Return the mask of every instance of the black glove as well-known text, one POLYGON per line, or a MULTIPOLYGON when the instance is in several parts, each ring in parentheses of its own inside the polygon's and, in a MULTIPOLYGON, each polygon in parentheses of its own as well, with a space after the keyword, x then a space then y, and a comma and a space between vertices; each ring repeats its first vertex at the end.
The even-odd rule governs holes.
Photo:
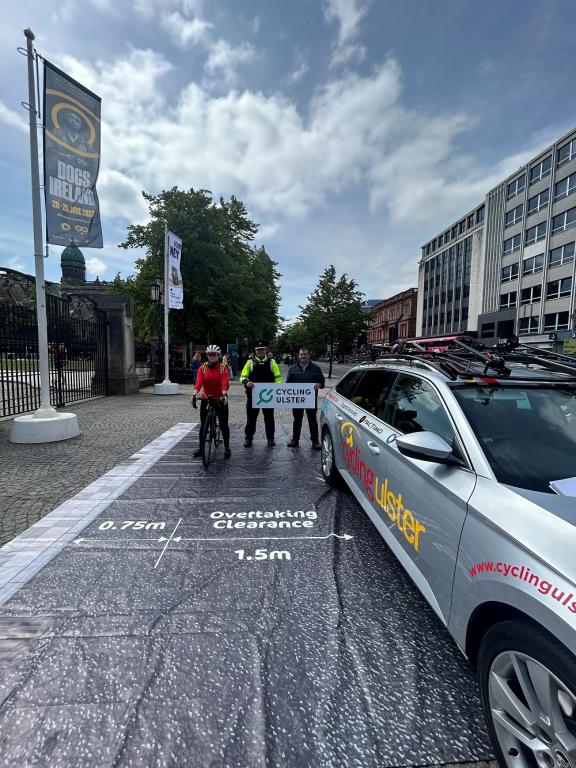
POLYGON ((195 410, 197 407, 197 396, 195 395, 193 395, 192 400, 192 405, 195 410))

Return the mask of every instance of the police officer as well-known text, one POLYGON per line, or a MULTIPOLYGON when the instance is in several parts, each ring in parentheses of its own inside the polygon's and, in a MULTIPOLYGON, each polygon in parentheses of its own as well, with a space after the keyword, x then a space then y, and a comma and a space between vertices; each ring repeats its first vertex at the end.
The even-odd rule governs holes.
MULTIPOLYGON (((240 375, 240 381, 244 385, 247 396, 246 410, 247 418, 245 429, 245 447, 251 447, 256 428, 258 415, 260 408, 252 408, 252 390, 255 383, 282 383, 280 371, 275 360, 267 357, 267 343, 261 340, 255 343, 255 356, 248 359, 240 375)), ((274 446, 275 425, 273 408, 264 408, 263 415, 268 446, 274 446)))

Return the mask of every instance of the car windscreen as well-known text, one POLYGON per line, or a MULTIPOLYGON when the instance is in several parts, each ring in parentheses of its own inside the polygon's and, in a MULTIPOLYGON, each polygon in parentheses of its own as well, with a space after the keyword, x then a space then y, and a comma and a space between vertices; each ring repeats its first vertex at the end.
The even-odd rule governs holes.
POLYGON ((464 387, 453 388, 453 392, 479 441, 496 477, 499 482, 527 489, 551 493, 550 481, 576 476, 576 385, 527 387, 517 386, 490 386, 468 385, 464 387))

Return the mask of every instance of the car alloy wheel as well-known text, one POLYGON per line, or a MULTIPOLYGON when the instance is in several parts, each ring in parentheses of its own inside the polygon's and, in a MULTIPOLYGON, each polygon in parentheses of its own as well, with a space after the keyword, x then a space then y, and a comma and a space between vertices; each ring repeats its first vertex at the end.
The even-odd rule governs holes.
POLYGON ((576 697, 561 680, 542 663, 527 654, 511 650, 500 652, 493 660, 488 677, 488 694, 492 722, 501 751, 508 765, 523 768, 576 768, 576 697))
POLYGON ((322 470, 325 478, 329 478, 332 470, 334 458, 333 453, 333 445, 330 433, 326 430, 323 436, 321 450, 321 454, 322 470))

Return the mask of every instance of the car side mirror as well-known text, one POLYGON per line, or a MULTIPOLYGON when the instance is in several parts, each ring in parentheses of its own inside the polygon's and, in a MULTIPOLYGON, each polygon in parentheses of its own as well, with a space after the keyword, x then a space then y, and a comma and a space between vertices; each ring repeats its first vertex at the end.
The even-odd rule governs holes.
POLYGON ((433 432, 424 431, 402 435, 397 435, 395 442, 400 452, 407 457, 425 461, 454 466, 462 466, 463 462, 458 457, 454 455, 452 447, 441 437, 433 432))

